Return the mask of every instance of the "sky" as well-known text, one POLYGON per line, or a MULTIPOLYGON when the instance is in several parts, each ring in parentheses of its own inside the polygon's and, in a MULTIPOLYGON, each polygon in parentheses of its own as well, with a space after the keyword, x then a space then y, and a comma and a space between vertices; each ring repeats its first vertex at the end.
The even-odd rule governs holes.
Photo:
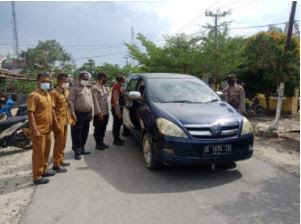
MULTIPOLYGON (((206 10, 231 10, 232 14, 221 19, 220 21, 233 21, 230 25, 230 35, 235 36, 249 36, 261 30, 266 30, 268 27, 241 29, 245 27, 288 22, 292 2, 288 0, 246 0, 242 1, 188 0, 166 0, 164 1, 109 1, 97 2, 93 1, 79 2, 28 2, 24 1, 15 3, 19 42, 21 50, 33 47, 40 41, 55 39, 72 55, 78 68, 90 58, 95 60, 98 66, 106 62, 115 64, 124 65, 126 61, 127 49, 123 43, 131 43, 131 27, 134 27, 134 34, 141 33, 160 46, 164 43, 163 35, 174 35, 178 33, 194 34, 206 30, 203 26, 209 23, 213 23, 213 18, 204 16, 206 10)), ((12 46, 13 40, 11 2, 0 1, 0 55, 13 54, 12 46)), ((297 5, 296 20, 300 19, 299 1, 297 5)))

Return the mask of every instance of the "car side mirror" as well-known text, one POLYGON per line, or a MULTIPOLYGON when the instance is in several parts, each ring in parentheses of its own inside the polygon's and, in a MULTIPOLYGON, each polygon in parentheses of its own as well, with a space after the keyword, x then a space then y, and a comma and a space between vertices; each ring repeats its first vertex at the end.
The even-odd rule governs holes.
POLYGON ((216 93, 223 101, 225 98, 224 93, 221 91, 216 91, 216 93))
POLYGON ((140 100, 141 98, 141 93, 137 91, 131 91, 131 93, 130 91, 128 95, 131 100, 140 100))

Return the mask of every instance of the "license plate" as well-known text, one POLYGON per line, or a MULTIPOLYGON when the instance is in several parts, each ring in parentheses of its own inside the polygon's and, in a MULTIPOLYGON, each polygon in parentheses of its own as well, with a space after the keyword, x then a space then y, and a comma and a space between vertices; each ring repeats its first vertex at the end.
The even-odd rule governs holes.
POLYGON ((231 154, 232 152, 232 145, 228 144, 226 145, 208 145, 204 146, 203 153, 203 155, 209 156, 212 155, 220 155, 231 154))

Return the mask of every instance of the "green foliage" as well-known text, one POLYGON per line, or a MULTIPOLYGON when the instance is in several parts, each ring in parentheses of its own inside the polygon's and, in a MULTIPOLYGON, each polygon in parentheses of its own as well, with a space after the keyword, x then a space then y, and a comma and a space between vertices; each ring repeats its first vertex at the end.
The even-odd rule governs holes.
POLYGON ((228 37, 227 31, 226 31, 217 34, 217 42, 213 33, 209 32, 208 36, 202 38, 203 42, 202 43, 202 53, 206 59, 202 61, 202 65, 204 73, 211 76, 217 80, 221 80, 225 78, 228 74, 237 68, 241 65, 243 61, 242 54, 242 47, 244 43, 244 39, 241 37, 228 37))
POLYGON ((90 73, 95 80, 95 75, 99 72, 105 72, 108 76, 108 81, 109 85, 111 85, 116 81, 116 77, 121 75, 126 76, 130 75, 129 74, 137 73, 141 70, 137 67, 134 67, 130 65, 126 65, 122 67, 116 64, 105 63, 101 66, 97 66, 94 60, 90 59, 85 63, 81 67, 73 72, 73 76, 76 80, 81 71, 86 71, 90 73))
POLYGON ((135 60, 137 60, 142 71, 147 72, 167 72, 184 73, 199 76, 210 76, 218 80, 225 78, 227 74, 237 68, 242 62, 242 47, 244 43, 244 39, 240 37, 228 37, 226 30, 224 32, 220 32, 216 35, 210 31, 207 36, 201 37, 193 37, 185 34, 181 34, 174 36, 169 36, 165 37, 165 44, 161 47, 157 46, 141 34, 138 34, 137 38, 145 49, 141 49, 136 45, 126 44, 130 54, 135 60))
POLYGON ((36 75, 39 72, 56 72, 60 71, 69 72, 74 68, 74 64, 71 60, 71 57, 56 40, 49 40, 45 41, 40 41, 35 48, 31 48, 21 53, 21 58, 25 59, 27 67, 23 71, 23 73, 36 75))
POLYGON ((263 76, 261 80, 266 82, 265 86, 258 85, 258 82, 253 83, 253 85, 258 86, 258 91, 267 93, 271 93, 276 91, 275 87, 281 82, 285 82, 287 87, 285 93, 287 95, 292 95, 295 87, 299 84, 299 54, 298 43, 296 39, 293 39, 290 51, 285 51, 285 39, 286 37, 284 33, 272 30, 274 31, 262 32, 256 35, 249 38, 246 43, 244 50, 244 54, 246 61, 245 67, 251 71, 249 72, 257 73, 258 70, 262 71, 263 76))

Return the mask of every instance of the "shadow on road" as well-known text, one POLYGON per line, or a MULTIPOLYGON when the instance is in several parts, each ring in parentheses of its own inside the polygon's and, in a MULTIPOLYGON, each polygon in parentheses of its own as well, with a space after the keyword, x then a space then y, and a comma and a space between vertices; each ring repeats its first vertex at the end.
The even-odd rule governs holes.
MULTIPOLYGON (((126 142, 124 146, 116 146, 112 144, 112 133, 108 131, 106 138, 106 143, 110 145, 110 148, 104 151, 98 151, 94 149, 95 143, 92 135, 90 135, 86 149, 91 151, 92 154, 83 158, 88 166, 78 168, 78 170, 84 170, 91 169, 103 178, 116 189, 122 192, 138 194, 153 193, 166 193, 183 192, 210 188, 235 181, 241 178, 242 174, 237 170, 218 170, 212 171, 207 167, 164 167, 157 171, 149 171, 144 167, 143 160, 140 148, 138 144, 133 137, 126 138, 126 142)), ((66 158, 73 158, 73 153, 71 152, 66 153, 66 158)))

